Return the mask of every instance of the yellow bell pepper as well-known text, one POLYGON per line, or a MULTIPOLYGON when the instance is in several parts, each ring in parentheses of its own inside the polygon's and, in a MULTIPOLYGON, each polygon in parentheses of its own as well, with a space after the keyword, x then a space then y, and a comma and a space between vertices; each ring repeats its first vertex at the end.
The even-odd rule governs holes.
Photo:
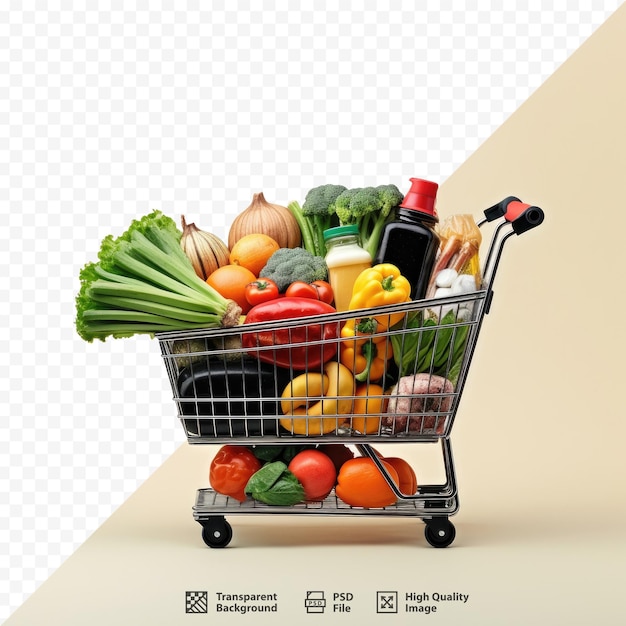
POLYGON ((341 330, 341 338, 348 338, 341 341, 340 354, 340 361, 354 373, 355 380, 362 382, 369 380, 374 381, 381 379, 385 373, 387 360, 393 356, 393 348, 388 336, 384 334, 375 334, 378 328, 378 324, 374 318, 363 318, 358 320, 354 319, 348 320, 341 330), (352 337, 355 340, 347 340, 352 337))
MULTIPOLYGON (((388 263, 382 263, 367 269, 360 273, 354 284, 349 309, 357 309, 377 307, 411 301, 411 286, 409 282, 395 265, 388 263)), ((373 316, 381 329, 385 329, 399 322, 404 316, 403 312, 393 314, 373 316)))

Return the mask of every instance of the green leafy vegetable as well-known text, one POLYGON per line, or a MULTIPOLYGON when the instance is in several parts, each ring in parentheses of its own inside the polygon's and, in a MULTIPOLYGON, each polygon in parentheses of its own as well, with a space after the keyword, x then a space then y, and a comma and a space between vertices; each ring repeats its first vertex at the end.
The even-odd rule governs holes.
POLYGON ((292 472, 286 470, 278 481, 269 490, 260 493, 252 494, 253 498, 270 505, 290 506, 302 501, 305 496, 304 488, 292 472))
POLYGON ((427 372, 446 377, 455 384, 460 372, 460 367, 465 350, 469 328, 467 324, 457 325, 455 312, 451 310, 438 322, 434 317, 425 315, 421 311, 411 314, 402 328, 393 333, 391 337, 394 359, 399 371, 399 376, 404 376, 427 372), (405 329, 413 332, 398 332, 405 329))
POLYGON ((430 318, 423 319, 423 311, 416 311, 409 314, 403 325, 390 335, 393 348, 393 354, 394 360, 399 370, 399 376, 404 376, 416 373, 419 360, 419 354, 424 354, 430 347, 434 339, 435 330, 426 330, 426 326, 434 326, 435 322, 430 318), (405 331, 413 330, 416 332, 403 332, 405 331))
POLYGON ((303 450, 312 447, 305 445, 255 445, 252 450, 255 455, 260 461, 265 462, 280 460, 287 464, 291 461, 294 456, 303 450))
POLYGON ((322 232, 332 226, 354 224, 358 226, 362 246, 375 258, 384 226, 394 217, 394 210, 402 201, 404 196, 394 184, 388 184, 375 187, 349 188, 339 185, 328 184, 313 188, 308 192, 302 205, 295 201, 291 202, 288 206, 299 225, 302 235, 303 247, 316 256, 325 257, 327 249, 322 232))
POLYGON ((301 502, 304 498, 304 488, 293 473, 289 471, 286 464, 281 461, 273 461, 267 463, 251 476, 245 488, 245 493, 250 495, 255 500, 271 505, 289 506, 301 502))
POLYGON ((236 325, 241 310, 235 303, 223 297, 196 274, 191 263, 180 246, 181 233, 172 219, 156 210, 138 220, 134 220, 125 233, 116 238, 109 234, 102 242, 97 263, 87 263, 79 273, 81 286, 76 299, 76 330, 84 340, 126 337, 142 333, 153 334, 161 331, 236 325))
POLYGON ((265 463, 273 461, 277 459, 281 455, 282 451, 281 446, 267 445, 255 445, 252 450, 255 456, 261 461, 265 463))
POLYGON ((341 185, 325 184, 311 189, 307 194, 302 205, 295 201, 291 202, 288 207, 298 223, 302 236, 303 247, 316 256, 325 257, 327 251, 323 233, 327 229, 338 225, 339 221, 335 213, 334 203, 336 199, 347 188, 341 185))
POLYGON ((358 225, 362 247, 370 253, 371 257, 375 259, 384 227, 394 216, 394 208, 401 204, 404 196, 394 184, 376 186, 370 187, 347 189, 336 198, 334 205, 334 209, 339 220, 342 225, 354 224, 358 225))

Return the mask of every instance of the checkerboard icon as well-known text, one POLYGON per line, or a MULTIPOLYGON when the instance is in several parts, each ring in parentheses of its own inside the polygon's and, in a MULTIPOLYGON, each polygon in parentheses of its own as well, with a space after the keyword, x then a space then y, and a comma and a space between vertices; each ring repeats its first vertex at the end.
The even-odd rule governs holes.
POLYGON ((185 613, 207 613, 208 607, 208 591, 186 591, 186 603, 185 613))

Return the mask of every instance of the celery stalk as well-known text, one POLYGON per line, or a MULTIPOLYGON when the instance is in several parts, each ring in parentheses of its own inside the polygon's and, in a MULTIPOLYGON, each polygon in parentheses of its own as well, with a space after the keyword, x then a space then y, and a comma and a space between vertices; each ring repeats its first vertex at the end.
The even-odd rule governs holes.
POLYGON ((241 310, 233 301, 225 298, 196 275, 191 263, 180 246, 181 233, 171 219, 157 210, 131 223, 127 231, 117 238, 109 235, 103 239, 98 255, 99 263, 87 263, 80 273, 81 287, 76 297, 76 330, 85 341, 110 337, 126 337, 141 333, 153 334, 160 331, 232 326, 238 323, 241 310))

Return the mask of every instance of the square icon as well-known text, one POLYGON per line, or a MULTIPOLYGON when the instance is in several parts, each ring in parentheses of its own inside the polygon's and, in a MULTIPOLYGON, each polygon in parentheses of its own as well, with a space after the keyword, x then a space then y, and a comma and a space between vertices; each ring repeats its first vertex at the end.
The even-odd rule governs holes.
POLYGON ((377 613, 398 613, 398 591, 377 591, 377 613))
POLYGON ((185 613, 207 613, 208 609, 208 591, 186 591, 185 598, 186 599, 185 608, 185 613))

